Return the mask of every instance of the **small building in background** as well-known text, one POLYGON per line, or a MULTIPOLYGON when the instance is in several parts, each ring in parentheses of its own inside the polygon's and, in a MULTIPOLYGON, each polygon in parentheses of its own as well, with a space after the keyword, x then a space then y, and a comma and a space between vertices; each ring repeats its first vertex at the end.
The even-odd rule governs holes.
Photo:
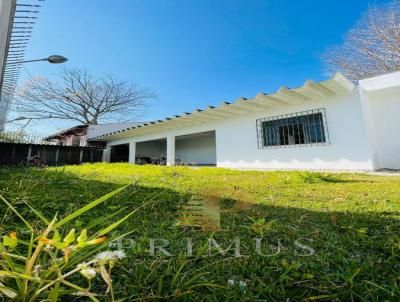
POLYGON ((125 129, 128 127, 134 127, 143 123, 135 122, 133 123, 115 123, 95 125, 78 125, 58 132, 44 138, 45 141, 53 143, 60 146, 67 146, 84 147, 89 146, 100 147, 104 147, 105 143, 101 141, 95 141, 88 143, 91 138, 106 134, 107 133, 122 130, 120 129, 125 129))
POLYGON ((53 142, 57 145, 62 146, 83 146, 81 147, 87 146, 87 133, 88 125, 79 125, 71 128, 66 129, 49 136, 45 138, 46 141, 53 142))

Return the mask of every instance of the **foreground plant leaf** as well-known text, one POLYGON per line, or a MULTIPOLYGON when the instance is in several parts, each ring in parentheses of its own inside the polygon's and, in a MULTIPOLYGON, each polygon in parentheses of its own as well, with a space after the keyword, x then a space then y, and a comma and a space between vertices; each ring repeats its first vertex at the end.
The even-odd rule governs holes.
POLYGON ((3 236, 3 245, 11 248, 15 248, 17 246, 18 242, 17 235, 15 231, 11 232, 7 235, 3 236))
MULTIPOLYGON (((76 229, 70 229, 67 233, 63 230, 57 228, 88 211, 94 207, 120 192, 128 186, 124 186, 90 203, 58 222, 57 221, 57 214, 42 233, 37 234, 26 219, 6 200, 2 198, 3 202, 23 221, 30 231, 30 239, 21 244, 21 249, 14 253, 9 252, 21 241, 17 236, 17 232, 12 232, 2 237, 0 264, 0 296, 4 296, 8 299, 18 299, 22 301, 58 301, 61 297, 76 294, 86 297, 93 301, 98 301, 95 294, 90 292, 90 281, 99 272, 108 288, 106 293, 111 292, 112 301, 115 301, 112 288, 111 271, 114 265, 121 257, 117 257, 108 263, 108 270, 99 268, 100 259, 93 258, 93 253, 106 247, 107 243, 105 234, 113 230, 140 208, 133 211, 118 221, 107 226, 105 221, 95 223, 103 227, 95 235, 88 236, 87 227, 82 229, 77 237, 76 229), (88 283, 88 287, 82 287, 66 279, 73 275, 84 277, 88 283), (87 267, 77 266, 68 262, 71 258, 87 265, 87 267), (94 245, 99 245, 94 248, 85 248, 94 245), (26 256, 22 256, 25 248, 26 256), (62 238, 61 234, 67 234, 62 238), (15 255, 21 253, 22 255, 15 255)), ((41 213, 26 203, 33 213, 43 222, 48 221, 41 213)))
POLYGON ((30 223, 10 204, 1 194, 0 196, 0 200, 1 200, 17 215, 24 223, 29 229, 32 232, 34 232, 34 230, 30 223))
POLYGON ((0 281, 0 292, 4 294, 7 297, 11 299, 13 299, 17 297, 17 293, 12 289, 8 287, 7 287, 2 283, 0 281))
POLYGON ((55 228, 58 228, 66 223, 79 216, 88 211, 99 204, 118 194, 119 193, 129 186, 130 185, 126 185, 113 191, 91 202, 73 213, 62 219, 57 223, 56 222, 55 228))

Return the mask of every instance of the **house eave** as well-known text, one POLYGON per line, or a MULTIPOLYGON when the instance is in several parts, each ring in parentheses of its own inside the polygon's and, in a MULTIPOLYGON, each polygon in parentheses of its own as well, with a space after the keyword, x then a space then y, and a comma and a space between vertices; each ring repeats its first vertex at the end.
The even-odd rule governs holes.
POLYGON ((275 108, 281 106, 305 103, 315 100, 345 94, 351 92, 356 86, 341 74, 337 73, 334 77, 318 83, 308 79, 301 87, 290 89, 286 87, 281 87, 277 92, 270 94, 260 93, 250 99, 240 98, 232 103, 224 102, 216 107, 210 106, 205 109, 196 109, 191 112, 186 112, 182 114, 151 122, 109 133, 90 139, 93 141, 99 140, 106 141, 132 136, 136 136, 168 130, 201 124, 216 121, 222 118, 230 117, 258 111, 261 109, 275 108))
POLYGON ((69 135, 76 134, 77 132, 81 133, 82 131, 86 132, 86 130, 88 127, 88 125, 79 125, 66 129, 65 129, 49 136, 45 137, 43 140, 47 141, 55 139, 59 139, 69 135))

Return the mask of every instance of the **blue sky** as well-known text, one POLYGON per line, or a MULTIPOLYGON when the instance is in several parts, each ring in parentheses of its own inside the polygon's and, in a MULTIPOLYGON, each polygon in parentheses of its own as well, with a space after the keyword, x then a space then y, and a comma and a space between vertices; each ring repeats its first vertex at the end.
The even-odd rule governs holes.
MULTIPOLYGON (((50 54, 62 54, 69 58, 67 65, 71 67, 86 67, 93 75, 112 74, 120 79, 136 83, 141 87, 153 89, 158 96, 151 104, 143 120, 157 119, 210 105, 217 105, 223 101, 232 101, 240 97, 251 97, 260 92, 273 92, 281 86, 294 87, 301 85, 306 79, 320 80, 326 77, 319 55, 330 45, 340 43, 347 30, 352 27, 371 4, 384 3, 388 1, 342 0, 289 0, 230 0, 76 0, 70 1, 51 0, 44 2, 25 59, 45 57, 50 54)), ((30 74, 51 77, 59 70, 56 65, 41 63, 31 63, 24 66, 30 74)), ((48 121, 31 127, 33 131, 49 133, 76 124, 72 123, 48 121)), ((29 77, 26 71, 22 69, 21 80, 29 77)))

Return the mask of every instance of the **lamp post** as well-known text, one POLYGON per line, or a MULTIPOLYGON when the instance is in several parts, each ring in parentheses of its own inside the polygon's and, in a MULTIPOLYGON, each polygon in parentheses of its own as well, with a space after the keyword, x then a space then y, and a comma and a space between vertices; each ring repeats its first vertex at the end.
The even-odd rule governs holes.
POLYGON ((48 61, 49 63, 56 64, 64 63, 64 62, 68 61, 68 59, 60 55, 52 55, 46 58, 32 60, 20 61, 15 61, 7 62, 7 65, 11 65, 27 63, 41 61, 48 61))
MULTIPOLYGON (((46 61, 52 64, 59 64, 68 61, 68 59, 60 55, 50 55, 49 57, 40 59, 19 61, 15 59, 23 57, 21 56, 14 57, 14 61, 7 61, 5 65, 7 69, 3 75, 0 75, 0 94, 3 88, 7 88, 8 92, 9 93, 13 91, 15 87, 15 80, 17 82, 20 65, 26 63, 42 61, 46 61)), ((7 109, 9 103, 9 99, 5 105, 0 106, 0 132, 4 132, 4 125, 6 121, 7 109)), ((22 120, 26 118, 20 117, 14 120, 22 120)))

